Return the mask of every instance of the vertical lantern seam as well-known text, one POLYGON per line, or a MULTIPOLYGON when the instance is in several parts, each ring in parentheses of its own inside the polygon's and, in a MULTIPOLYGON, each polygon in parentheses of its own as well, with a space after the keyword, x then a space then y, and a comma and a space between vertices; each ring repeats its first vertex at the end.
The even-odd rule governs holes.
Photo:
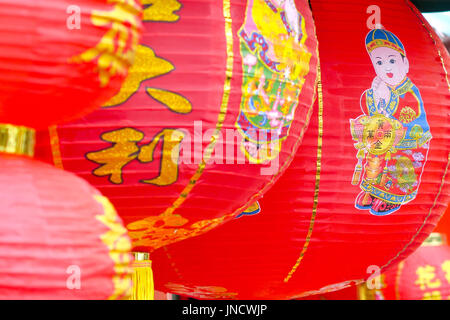
POLYGON ((323 99, 322 82, 321 75, 320 62, 318 62, 318 81, 317 86, 318 90, 318 120, 319 124, 318 133, 317 158, 316 163, 316 176, 313 207, 312 210, 312 214, 308 231, 305 242, 299 257, 294 265, 284 280, 285 284, 289 281, 300 265, 307 250, 308 249, 312 234, 315 223, 317 213, 319 192, 321 171, 321 167, 323 136, 323 99))
POLYGON ((171 265, 174 271, 178 277, 180 281, 183 281, 184 279, 181 273, 177 267, 174 261, 173 260, 172 256, 167 248, 167 246, 164 246, 163 249, 167 258, 171 265))
POLYGON ((56 126, 51 126, 48 128, 50 143, 53 161, 55 166, 56 167, 60 169, 64 170, 64 166, 63 165, 61 152, 60 145, 59 134, 58 136, 57 126, 55 125, 56 126))

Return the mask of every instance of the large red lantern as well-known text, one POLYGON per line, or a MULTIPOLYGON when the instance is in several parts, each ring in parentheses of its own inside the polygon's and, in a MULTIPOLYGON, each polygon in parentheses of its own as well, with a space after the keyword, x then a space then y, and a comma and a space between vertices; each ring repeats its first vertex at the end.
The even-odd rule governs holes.
POLYGON ((127 299, 131 293, 131 243, 125 229, 110 202, 96 190, 81 179, 71 174, 27 157, 4 154, 0 155, 0 196, 2 204, 0 208, 0 299, 127 299))
POLYGON ((400 262, 415 250, 433 229, 449 202, 449 84, 446 76, 450 61, 437 37, 421 15, 408 1, 350 1, 336 3, 316 0, 311 2, 320 48, 322 82, 319 86, 318 104, 303 142, 287 172, 260 201, 261 213, 248 217, 241 217, 201 236, 162 248, 152 253, 156 289, 197 298, 280 299, 295 298, 331 291, 362 282, 370 276, 376 267, 381 273, 400 262), (376 4, 383 14, 381 22, 385 29, 367 29, 366 8, 376 4))
POLYGON ((0 122, 42 129, 54 124, 69 120, 99 107, 118 91, 133 61, 141 29, 140 17, 141 13, 141 6, 138 0, 50 0, 43 1, 25 0, 1 0, 0 5, 0 89, 0 122))
POLYGON ((301 141, 311 113, 314 96, 317 71, 317 44, 310 8, 305 0, 287 1, 244 0, 190 1, 158 1, 158 5, 145 6, 144 15, 145 34, 137 52, 137 59, 122 90, 100 110, 89 115, 78 121, 51 129, 49 135, 42 134, 37 151, 39 157, 78 174, 100 189, 112 202, 125 222, 136 251, 147 251, 206 232, 241 212, 264 193, 286 169, 301 141))

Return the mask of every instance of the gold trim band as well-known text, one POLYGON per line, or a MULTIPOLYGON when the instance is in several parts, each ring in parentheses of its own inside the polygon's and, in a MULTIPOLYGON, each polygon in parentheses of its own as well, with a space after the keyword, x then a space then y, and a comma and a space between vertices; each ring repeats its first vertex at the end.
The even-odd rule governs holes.
POLYGON ((149 253, 137 252, 133 252, 134 260, 137 261, 145 261, 150 260, 150 255, 149 253))
POLYGON ((9 124, 0 124, 0 152, 5 153, 19 155, 34 156, 35 136, 35 130, 31 128, 21 126, 17 126, 9 124))

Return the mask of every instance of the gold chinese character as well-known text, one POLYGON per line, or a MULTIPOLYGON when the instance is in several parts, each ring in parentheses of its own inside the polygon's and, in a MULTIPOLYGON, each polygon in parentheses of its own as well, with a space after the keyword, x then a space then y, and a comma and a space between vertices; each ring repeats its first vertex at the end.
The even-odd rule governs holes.
POLYGON ((142 81, 160 76, 168 73, 174 69, 174 66, 169 62, 155 55, 154 51, 150 48, 142 45, 139 45, 136 52, 136 58, 135 62, 129 71, 129 74, 119 92, 109 101, 103 107, 107 107, 119 105, 123 103, 133 95, 139 88, 142 81))
POLYGON ((446 260, 442 265, 442 269, 445 273, 446 280, 450 283, 450 260, 446 260))
POLYGON ((162 186, 166 186, 176 182, 178 176, 178 172, 180 145, 185 135, 182 131, 173 129, 165 129, 155 136, 153 140, 147 145, 139 146, 138 143, 144 139, 144 134, 136 129, 130 128, 125 128, 114 131, 105 133, 101 136, 102 140, 112 143, 112 147, 95 152, 91 152, 86 155, 87 159, 102 165, 94 170, 93 174, 97 176, 109 176, 109 181, 115 184, 119 184, 123 183, 123 168, 132 161, 136 159, 143 163, 148 163, 154 161, 154 153, 157 145, 162 142, 160 170, 158 177, 148 180, 144 179, 139 182, 162 186))
POLYGON ((167 186, 177 181, 180 149, 180 145, 185 135, 182 131, 171 129, 165 129, 157 135, 155 137, 151 143, 142 147, 139 155, 137 159, 143 163, 152 162, 155 149, 159 142, 162 140, 163 148, 161 154, 160 173, 158 177, 150 180, 141 180, 142 183, 152 184, 162 186, 167 186))
POLYGON ((419 285, 421 290, 424 290, 428 288, 433 289, 441 287, 441 283, 439 279, 435 279, 436 275, 435 272, 435 268, 429 265, 424 266, 426 267, 419 267, 415 273, 419 276, 414 284, 419 285))
POLYGON ((102 165, 93 171, 93 174, 97 176, 109 176, 109 181, 115 184, 120 184, 123 182, 122 173, 122 168, 132 161, 137 158, 140 149, 137 143, 141 141, 144 137, 144 133, 132 128, 126 128, 106 133, 101 135, 102 140, 112 143, 112 147, 100 151, 88 153, 86 156, 89 160, 102 165))
POLYGON ((133 271, 130 266, 132 259, 129 253, 132 248, 131 242, 128 237, 127 230, 121 223, 121 220, 113 206, 107 198, 99 195, 95 195, 95 200, 102 205, 104 213, 95 217, 104 224, 108 229, 105 233, 100 236, 101 240, 108 248, 110 257, 114 263, 114 269, 115 273, 112 278, 114 286, 114 293, 108 299, 118 299, 124 296, 130 296, 132 287, 131 278, 131 274, 133 271))
POLYGON ((440 291, 431 291, 433 292, 428 292, 424 293, 423 299, 421 300, 442 300, 442 299, 440 291))
POLYGON ((184 97, 177 93, 165 90, 152 88, 147 88, 147 93, 154 99, 167 107, 172 111, 177 113, 186 114, 192 112, 192 106, 190 102, 184 97))
MULTIPOLYGON (((104 107, 108 107, 120 105, 129 99, 132 95, 138 91, 142 82, 154 78, 167 74, 173 70, 174 70, 174 66, 169 62, 161 57, 157 57, 152 49, 143 45, 139 45, 137 51, 135 64, 131 68, 129 74, 121 89, 118 94, 105 104, 104 107)), ((186 98, 179 94, 167 90, 152 88, 146 88, 147 94, 154 99, 168 108, 172 111, 183 114, 191 113, 192 109, 192 105, 186 98)))
POLYGON ((148 21, 175 22, 179 20, 180 16, 174 13, 181 8, 181 4, 176 0, 142 0, 142 4, 144 5, 144 12, 143 21, 148 21))
POLYGON ((92 24, 98 27, 108 27, 108 30, 97 45, 81 54, 72 58, 71 62, 79 63, 86 62, 96 62, 101 86, 104 87, 109 83, 110 78, 118 74, 125 76, 129 67, 133 64, 135 57, 135 52, 137 48, 139 39, 139 30, 140 24, 139 20, 141 9, 139 5, 133 0, 109 0, 107 2, 115 5, 111 11, 104 11, 94 10, 91 16, 92 24))

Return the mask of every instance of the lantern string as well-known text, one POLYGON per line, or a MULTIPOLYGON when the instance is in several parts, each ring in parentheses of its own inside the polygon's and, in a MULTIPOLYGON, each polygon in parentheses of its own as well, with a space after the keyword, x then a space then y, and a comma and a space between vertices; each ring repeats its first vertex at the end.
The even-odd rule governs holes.
POLYGON ((0 152, 5 153, 19 155, 24 155, 32 157, 34 156, 35 136, 35 130, 31 128, 9 124, 0 124, 0 152))
POLYGON ((321 73, 320 62, 318 62, 318 74, 317 72, 318 80, 317 86, 318 98, 318 141, 317 150, 316 171, 315 188, 314 195, 314 199, 311 218, 307 236, 302 250, 299 257, 294 265, 284 280, 285 284, 289 281, 298 268, 309 246, 316 218, 317 213, 319 192, 321 172, 322 149, 323 139, 323 99, 322 80, 321 73))

